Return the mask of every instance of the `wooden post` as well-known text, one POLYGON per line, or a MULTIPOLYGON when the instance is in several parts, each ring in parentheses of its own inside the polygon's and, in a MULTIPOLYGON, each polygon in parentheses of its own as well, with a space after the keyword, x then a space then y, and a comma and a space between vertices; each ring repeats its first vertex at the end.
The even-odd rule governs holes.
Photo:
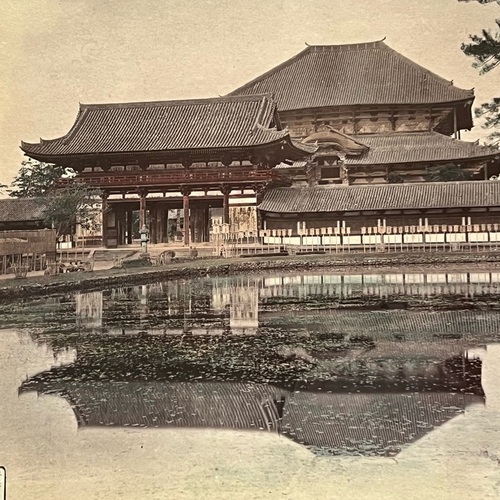
POLYGON ((126 242, 128 244, 132 244, 133 237, 132 232, 133 212, 132 210, 128 210, 126 214, 126 231, 127 235, 126 242))
POLYGON ((264 190, 263 186, 256 186, 253 188, 256 196, 256 225, 257 235, 258 241, 260 241, 259 237, 259 233, 262 228, 263 230, 263 220, 261 212, 258 210, 258 206, 262 203, 264 195, 264 190))
POLYGON ((159 238, 159 232, 160 228, 159 225, 160 211, 158 207, 158 203, 153 203, 150 209, 150 243, 155 244, 160 243, 159 238))
POLYGON ((454 137, 456 140, 458 136, 457 131, 457 111, 455 106, 453 109, 453 123, 454 137))
POLYGON ((165 212, 163 204, 159 204, 157 208, 156 214, 157 220, 157 225, 156 229, 157 235, 157 243, 163 243, 164 233, 164 216, 165 212))
POLYGON ((145 191, 140 191, 139 193, 140 197, 139 216, 139 230, 141 230, 146 224, 147 219, 146 218, 146 200, 147 192, 145 191))
POLYGON ((117 246, 125 244, 125 229, 126 223, 125 219, 126 215, 125 211, 121 208, 116 207, 116 219, 117 241, 117 246))
POLYGON ((230 218, 229 201, 229 197, 231 190, 229 187, 225 186, 221 187, 221 191, 223 195, 223 223, 226 224, 230 224, 230 218))
POLYGON ((189 204, 189 200, 190 190, 185 189, 182 190, 183 200, 183 205, 184 227, 183 225, 184 233, 184 245, 189 247, 190 241, 190 227, 189 204))
POLYGON ((101 196, 102 200, 102 242, 103 246, 107 248, 108 233, 107 214, 109 206, 108 203, 108 198, 109 194, 107 192, 103 192, 101 196))

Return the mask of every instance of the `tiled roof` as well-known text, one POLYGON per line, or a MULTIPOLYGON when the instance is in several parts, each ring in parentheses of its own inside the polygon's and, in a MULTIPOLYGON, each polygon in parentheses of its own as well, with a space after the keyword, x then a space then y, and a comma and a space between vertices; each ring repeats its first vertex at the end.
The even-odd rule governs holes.
MULTIPOLYGON (((294 329, 304 327, 312 331, 327 331, 333 334, 338 333, 354 335, 360 335, 365 334, 373 337, 378 344, 383 341, 384 349, 390 347, 387 341, 394 340, 396 335, 404 335, 405 345, 410 342, 414 342, 419 345, 422 352, 428 345, 436 356, 440 357, 440 350, 436 344, 440 344, 446 349, 454 349, 454 343, 445 339, 450 334, 460 335, 465 338, 480 334, 485 335, 493 335, 500 330, 500 314, 488 311, 477 312, 472 310, 420 311, 394 310, 388 311, 367 311, 332 309, 295 312, 290 311, 275 313, 261 312, 258 318, 268 326, 274 328, 294 329)), ((402 344, 394 343, 395 352, 403 348, 402 344)), ((375 354, 371 350, 369 354, 375 354)))
POLYGON ((474 143, 457 140, 435 132, 428 132, 424 133, 400 133, 377 135, 367 135, 359 138, 369 149, 360 156, 347 157, 345 165, 364 165, 410 163, 440 161, 463 160, 486 157, 500 156, 500 150, 491 147, 478 145, 474 143))
MULTIPOLYGON (((270 385, 233 382, 170 382, 102 381, 82 382, 61 380, 49 383, 46 387, 43 382, 35 387, 39 392, 58 395, 69 399, 81 425, 96 426, 100 425, 158 427, 200 427, 254 429, 277 431, 278 423, 278 416, 274 408, 273 400, 278 400, 285 396, 286 391, 270 385)), ((31 391, 29 384, 22 386, 21 391, 31 391)), ((56 367, 51 373, 58 372, 56 367)))
POLYGON ((306 153, 312 154, 316 152, 318 150, 318 146, 315 144, 308 144, 300 141, 294 140, 290 141, 292 142, 293 146, 305 152, 306 153))
POLYGON ((430 432, 436 427, 450 420, 464 411, 467 404, 483 402, 481 397, 461 394, 429 392, 412 392, 389 394, 349 394, 294 392, 286 399, 283 418, 283 433, 298 443, 332 454, 359 455, 376 455, 395 454, 405 445, 412 443, 430 432))
POLYGON ((80 426, 111 426, 249 429, 281 433, 299 443, 314 448, 326 449, 333 454, 339 453, 363 455, 395 453, 405 444, 409 444, 460 413, 471 403, 483 404, 484 400, 481 396, 444 392, 373 393, 373 387, 366 393, 311 392, 307 390, 291 391, 268 385, 232 382, 126 382, 102 381, 83 382, 63 380, 32 385, 29 380, 20 387, 20 393, 35 390, 39 393, 59 396, 68 400, 80 426), (283 403, 283 419, 280 421, 279 403, 283 403))
POLYGON ((0 222, 12 222, 35 221, 42 221, 44 217, 45 204, 43 198, 23 198, 15 199, 9 198, 11 199, 0 199, 0 222))
POLYGON ((304 160, 299 160, 301 161, 295 161, 290 164, 291 163, 282 162, 275 167, 275 169, 285 170, 299 168, 305 168, 308 162, 304 160))
POLYGON ((41 140, 38 144, 22 143, 22 148, 28 155, 76 155, 98 153, 150 152, 159 151, 243 147, 267 144, 289 136, 287 130, 278 130, 272 127, 276 115, 276 103, 270 95, 256 95, 251 96, 138 103, 82 105, 74 125, 65 136, 52 140, 41 140))
POLYGON ((245 95, 271 92, 277 96, 279 111, 330 106, 390 104, 422 104, 443 103, 470 100, 474 97, 473 90, 463 90, 456 87, 450 82, 427 70, 393 50, 381 41, 376 42, 344 45, 320 46, 309 46, 297 55, 245 85, 232 92, 230 95, 245 95))
POLYGON ((309 188, 279 188, 268 191, 258 208, 265 212, 288 213, 338 212, 370 210, 480 207, 500 206, 500 181, 463 181, 461 182, 435 182, 349 186, 338 185, 309 188))

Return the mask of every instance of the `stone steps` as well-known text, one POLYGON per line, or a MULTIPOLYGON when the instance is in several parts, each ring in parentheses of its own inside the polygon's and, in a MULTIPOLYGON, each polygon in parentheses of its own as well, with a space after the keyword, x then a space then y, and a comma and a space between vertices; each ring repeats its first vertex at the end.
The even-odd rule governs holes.
POLYGON ((123 259, 139 251, 139 249, 94 249, 89 253, 89 258, 95 262, 113 262, 119 259, 123 259))

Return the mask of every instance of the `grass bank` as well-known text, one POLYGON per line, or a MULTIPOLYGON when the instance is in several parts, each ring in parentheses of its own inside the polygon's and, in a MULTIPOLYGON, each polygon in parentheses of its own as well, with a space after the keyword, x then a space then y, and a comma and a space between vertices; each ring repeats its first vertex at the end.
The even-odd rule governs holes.
POLYGON ((309 271, 327 269, 341 273, 375 270, 380 271, 396 271, 401 270, 423 272, 435 269, 468 271, 472 269, 486 271, 500 269, 500 252, 483 252, 479 253, 417 253, 385 254, 316 255, 238 258, 227 259, 219 258, 206 258, 175 262, 162 266, 104 270, 85 273, 67 273, 54 276, 39 276, 22 279, 6 279, 0 283, 0 302, 8 302, 21 298, 59 294, 74 291, 90 291, 120 286, 145 284, 150 282, 211 276, 220 276, 271 271, 287 272, 300 270, 309 271))

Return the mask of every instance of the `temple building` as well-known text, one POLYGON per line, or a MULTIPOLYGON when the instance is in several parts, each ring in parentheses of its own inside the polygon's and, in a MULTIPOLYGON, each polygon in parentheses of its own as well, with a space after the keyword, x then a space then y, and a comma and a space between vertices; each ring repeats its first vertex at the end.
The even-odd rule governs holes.
POLYGON ((499 173, 495 159, 498 155, 498 150, 459 140, 461 131, 473 128, 471 109, 474 98, 473 90, 464 90, 413 62, 387 46, 382 40, 377 42, 326 46, 310 46, 292 58, 236 90, 229 95, 248 95, 269 92, 276 96, 281 122, 289 128, 292 138, 317 145, 319 149, 310 162, 287 163, 280 165, 280 169, 288 169, 297 183, 313 186, 319 184, 355 184, 424 181, 428 167, 452 164, 464 169, 475 179, 486 179, 499 173))
POLYGON ((229 202, 230 194, 245 198, 261 199, 262 191, 269 185, 283 185, 282 174, 272 169, 281 162, 297 160, 315 151, 316 147, 292 141, 289 133, 280 123, 276 102, 269 94, 237 97, 123 104, 81 105, 74 125, 65 136, 52 140, 41 140, 37 144, 22 143, 22 150, 29 156, 37 160, 73 168, 77 173, 77 179, 102 190, 103 242, 107 248, 132 243, 134 211, 139 211, 139 226, 148 225, 152 244, 168 241, 169 209, 183 208, 183 240, 185 244, 209 241, 210 209, 223 207, 223 223, 229 223, 229 202))
MULTIPOLYGON (((139 103, 82 105, 74 125, 64 137, 32 144, 23 142, 21 148, 31 158, 75 169, 77 178, 103 191, 103 244, 109 248, 131 243, 135 233, 146 224, 153 244, 182 239, 185 245, 209 241, 215 210, 223 210, 222 223, 231 225, 234 231, 265 229, 264 219, 268 218, 268 228, 292 230, 295 237, 299 228, 328 228, 348 214, 356 228, 368 216, 377 221, 396 214, 394 224, 422 226, 421 220, 437 219, 435 223, 470 223, 470 211, 492 212, 498 208, 496 199, 481 200, 482 192, 496 190, 485 185, 500 174, 499 149, 460 140, 461 131, 472 129, 473 90, 464 90, 401 55, 381 41, 345 45, 309 46, 297 55, 229 94, 220 98, 139 103), (451 206, 440 202, 442 185, 412 189, 412 203, 406 199, 407 188, 391 189, 395 185, 422 184, 436 168, 460 169, 469 180, 486 182, 484 187, 467 187, 465 201, 453 198, 451 206), (182 209, 182 216, 172 220, 168 214, 182 209), (460 222, 448 222, 448 211, 460 222), (356 200, 370 200, 361 209, 356 200), (363 187, 377 189, 356 192, 363 187)), ((497 222, 495 214, 471 222, 497 222)))
POLYGON ((330 235, 348 234, 353 243, 360 243, 365 230, 375 228, 399 233, 399 237, 411 233, 422 232, 449 233, 453 230, 484 232, 489 231, 495 236, 482 237, 482 241, 498 241, 497 234, 500 228, 500 181, 486 181, 430 182, 391 184, 372 184, 348 186, 339 185, 308 187, 283 187, 269 190, 259 208, 263 225, 267 231, 280 230, 292 231, 281 242, 291 243, 302 235, 330 238, 337 237, 330 235), (333 230, 325 232, 328 227, 333 230))

